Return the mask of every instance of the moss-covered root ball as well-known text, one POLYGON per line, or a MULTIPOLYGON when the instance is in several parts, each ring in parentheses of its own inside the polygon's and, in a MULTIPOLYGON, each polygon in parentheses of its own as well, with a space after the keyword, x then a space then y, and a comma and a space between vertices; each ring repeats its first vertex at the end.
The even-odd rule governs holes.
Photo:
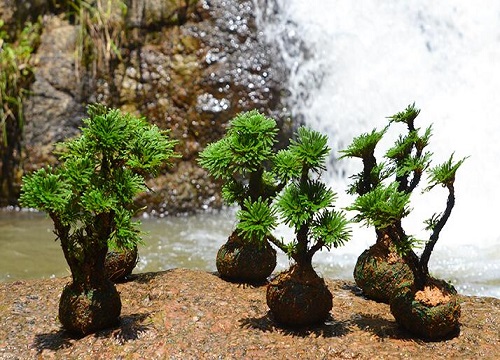
POLYGON ((332 307, 332 295, 322 278, 317 275, 315 271, 311 268, 304 270, 295 265, 292 268, 277 275, 268 286, 266 296, 268 305, 275 321, 280 324, 289 327, 301 327, 320 324, 326 320, 332 307))
POLYGON ((216 265, 218 271, 221 278, 234 282, 251 283, 260 283, 265 282, 272 273, 276 266, 276 250, 270 246, 267 241, 260 246, 246 242, 242 239, 234 232, 229 238, 227 242, 221 246, 217 254, 216 265))
POLYGON ((392 299, 390 305, 391 312, 399 325, 418 337, 425 340, 440 340, 458 335, 459 331, 459 322, 461 310, 456 291, 454 287, 441 280, 431 279, 422 291, 416 291, 409 287, 402 288, 392 299))
POLYGON ((414 278, 412 266, 416 266, 417 259, 412 251, 403 257, 397 254, 395 250, 391 250, 384 244, 377 242, 358 257, 353 274, 357 286, 363 290, 363 294, 370 299, 388 304, 395 290, 402 286, 402 284, 413 284, 414 278))
POLYGON ((108 281, 104 287, 87 292, 82 292, 74 287, 73 283, 66 286, 62 292, 59 304, 59 319, 64 328, 69 332, 77 336, 84 336, 98 331, 104 329, 112 327, 118 324, 121 311, 121 302, 119 294, 112 282, 108 281))
POLYGON ((125 249, 109 251, 107 253, 105 261, 105 270, 107 278, 114 282, 121 282, 125 280, 132 272, 136 265, 138 260, 138 249, 136 245, 131 249, 125 249))

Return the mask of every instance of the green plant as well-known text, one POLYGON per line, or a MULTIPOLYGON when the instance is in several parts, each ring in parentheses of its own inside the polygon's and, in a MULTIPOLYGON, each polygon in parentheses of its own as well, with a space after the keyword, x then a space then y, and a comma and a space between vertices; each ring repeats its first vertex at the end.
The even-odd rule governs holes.
MULTIPOLYGON (((354 181, 348 192, 358 195, 351 206, 346 209, 358 212, 354 220, 375 228, 377 235, 377 243, 361 255, 356 265, 354 274, 357 284, 370 296, 391 303, 391 308, 405 309, 402 312, 413 311, 399 303, 393 306, 394 299, 409 292, 403 288, 410 286, 413 295, 431 283, 440 283, 430 277, 428 266, 430 256, 442 230, 448 219, 455 204, 454 182, 456 173, 466 158, 454 162, 453 155, 442 164, 431 167, 432 153, 425 150, 432 134, 431 126, 423 132, 413 124, 420 111, 412 104, 403 111, 389 118, 389 126, 379 132, 375 130, 368 134, 363 134, 353 140, 352 144, 343 152, 345 157, 360 157, 364 164, 362 172, 353 176, 354 181), (402 219, 411 213, 410 202, 412 192, 418 187, 425 172, 428 176, 428 186, 421 191, 426 193, 439 185, 447 189, 448 197, 445 210, 424 221, 427 230, 431 232, 420 257, 412 250, 422 242, 407 234, 402 227, 402 219), (373 153, 377 144, 392 124, 404 124, 407 129, 406 135, 400 135, 393 146, 385 152, 385 162, 378 164, 373 153), (400 256, 397 260, 393 250, 400 256)), ((438 320, 447 325, 436 330, 430 330, 418 319, 409 320, 421 325, 422 331, 427 331, 434 336, 441 336, 456 327, 459 307, 455 304, 445 307, 449 314, 450 322, 438 320)), ((444 289, 453 288, 449 286, 440 286, 444 289)), ((399 319, 407 316, 394 315, 399 319)))
MULTIPOLYGON (((275 120, 265 116, 254 110, 239 114, 230 121, 226 135, 219 141, 210 144, 199 154, 199 162, 201 166, 208 170, 213 177, 223 182, 222 195, 228 205, 237 204, 241 210, 250 210, 257 216, 264 217, 270 221, 268 225, 271 229, 274 216, 268 217, 266 213, 267 207, 273 200, 275 196, 283 187, 286 182, 278 182, 270 170, 276 158, 274 148, 278 131, 275 120)), ((226 243, 219 250, 216 263, 219 273, 227 279, 255 282, 262 281, 270 275, 276 264, 276 257, 274 249, 268 244, 267 237, 269 233, 268 228, 262 227, 244 230, 244 213, 239 213, 242 217, 235 230, 226 243)))
POLYGON ((324 248, 329 249, 340 246, 350 239, 349 222, 342 211, 333 209, 336 194, 319 179, 321 172, 326 169, 325 160, 330 150, 327 145, 327 137, 315 131, 302 127, 296 132, 296 140, 292 140, 288 148, 279 152, 273 170, 287 185, 274 203, 257 202, 254 206, 248 206, 240 210, 238 217, 240 221, 239 227, 244 235, 254 232, 270 233, 276 225, 275 214, 279 214, 283 222, 294 229, 295 239, 288 242, 268 234, 268 239, 296 262, 289 270, 280 274, 268 285, 267 302, 276 320, 284 325, 299 326, 313 324, 324 320, 332 307, 332 297, 323 280, 317 275, 312 266, 312 259, 315 253, 324 248))
MULTIPOLYGON (((296 239, 290 243, 286 243, 274 237, 271 237, 273 243, 292 258, 298 264, 309 266, 315 253, 324 247, 328 249, 340 246, 350 238, 347 221, 342 211, 333 210, 333 205, 336 197, 335 193, 316 177, 325 169, 325 160, 330 150, 327 145, 327 136, 301 126, 296 133, 297 139, 292 141, 289 147, 277 155, 285 161, 277 160, 275 171, 282 176, 284 182, 291 180, 277 200, 276 206, 270 213, 278 212, 286 225, 295 229, 296 239)), ((254 217, 239 226, 249 231, 253 227, 261 225, 262 221, 251 212, 246 212, 254 217)))
POLYGON ((27 23, 21 33, 11 42, 7 32, 2 29, 4 21, 0 20, 0 138, 0 205, 14 204, 18 196, 18 189, 14 189, 14 184, 19 183, 21 172, 18 168, 21 160, 21 141, 23 133, 24 118, 23 113, 23 102, 34 75, 30 62, 31 56, 39 41, 40 23, 27 23))
POLYGON ((360 157, 363 161, 364 167, 362 172, 354 176, 354 182, 348 191, 359 195, 348 209, 356 211, 355 220, 369 226, 374 226, 377 231, 389 235, 397 250, 402 254, 406 253, 413 248, 416 242, 415 238, 405 234, 400 221, 411 213, 410 198, 412 193, 418 186, 424 173, 428 173, 429 186, 422 191, 426 192, 438 185, 445 187, 449 192, 446 210, 440 214, 434 214, 431 219, 425 221, 428 230, 433 230, 430 239, 426 243, 424 251, 420 259, 418 281, 422 285, 422 277, 428 276, 428 263, 430 255, 442 229, 450 216, 454 203, 454 181, 456 172, 465 159, 454 162, 453 155, 444 163, 430 168, 432 153, 425 151, 432 133, 432 128, 428 127, 423 133, 413 124, 420 111, 412 103, 404 111, 396 114, 389 118, 389 126, 394 123, 406 124, 407 134, 398 138, 393 147, 387 150, 385 154, 385 162, 378 165, 374 155, 375 146, 386 132, 388 127, 380 132, 374 130, 369 134, 363 134, 353 140, 352 144, 344 151, 343 157, 360 157))
POLYGON ((105 276, 104 265, 109 243, 118 248, 131 248, 140 242, 139 221, 132 221, 137 210, 133 202, 135 195, 146 190, 143 176, 154 173, 174 155, 173 148, 176 142, 168 138, 168 132, 148 124, 144 118, 138 118, 101 105, 88 106, 89 118, 84 120, 80 136, 58 144, 56 153, 60 161, 60 166, 43 168, 24 177, 20 201, 23 206, 30 207, 46 212, 54 222, 54 231, 61 244, 64 255, 72 273, 72 283, 64 290, 60 305, 60 320, 67 329, 83 335, 115 322, 120 312, 119 298, 114 287, 105 276), (73 299, 92 292, 99 301, 112 300, 108 307, 97 304, 92 305, 108 312, 95 317, 104 317, 105 321, 78 317, 79 311, 73 307, 83 304, 73 299), (112 294, 107 297, 102 292, 112 294))

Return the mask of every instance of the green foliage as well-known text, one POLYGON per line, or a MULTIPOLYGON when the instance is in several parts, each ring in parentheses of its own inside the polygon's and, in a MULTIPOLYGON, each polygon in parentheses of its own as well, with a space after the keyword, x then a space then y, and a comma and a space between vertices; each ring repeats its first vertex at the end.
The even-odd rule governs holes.
POLYGON ((280 150, 277 154, 274 159, 274 166, 273 171, 277 177, 287 182, 291 179, 300 177, 302 168, 302 164, 292 151, 288 150, 280 150))
POLYGON ((414 121, 421 111, 415 107, 415 103, 412 104, 408 105, 406 109, 405 110, 394 115, 389 117, 389 122, 391 123, 395 122, 396 123, 403 123, 407 124, 410 130, 414 128, 414 121))
POLYGON ((456 172, 466 158, 453 162, 453 154, 448 161, 435 167, 430 167, 433 153, 424 150, 429 144, 432 133, 431 125, 422 133, 420 129, 415 127, 415 120, 421 111, 411 104, 403 111, 389 117, 389 125, 380 132, 373 130, 371 134, 364 134, 355 138, 350 146, 343 152, 345 157, 362 157, 364 167, 362 172, 353 176, 354 181, 348 190, 349 193, 358 195, 353 204, 346 209, 358 212, 354 220, 376 228, 380 235, 389 234, 398 252, 402 254, 406 253, 422 241, 416 240, 413 236, 405 234, 400 221, 411 213, 409 205, 411 192, 419 185, 423 173, 427 171, 429 186, 423 191, 428 191, 440 183, 450 191, 444 213, 435 214, 429 219, 424 221, 427 230, 432 232, 420 260, 422 272, 427 272, 427 264, 432 250, 439 236, 440 232, 450 215, 455 202, 453 185, 455 178, 456 172), (375 147, 387 131, 388 127, 403 123, 407 125, 407 134, 399 136, 392 147, 387 150, 384 157, 385 161, 378 164, 374 154, 375 147))
POLYGON ((355 221, 362 221, 379 229, 396 224, 404 217, 408 215, 408 208, 409 196, 419 183, 422 175, 430 166, 432 153, 425 150, 432 135, 432 127, 430 126, 421 134, 420 129, 415 128, 414 123, 420 111, 412 103, 403 111, 389 117, 389 124, 381 131, 374 130, 368 134, 363 134, 353 139, 352 143, 343 151, 345 157, 360 157, 363 161, 364 167, 362 172, 352 177, 354 181, 347 191, 351 194, 357 194, 358 198, 350 209, 360 212, 366 212, 355 217, 355 221), (387 132, 389 127, 400 123, 407 124, 407 133, 398 137, 393 146, 386 151, 383 162, 378 163, 374 155, 375 147, 387 132))
POLYGON ((396 176, 401 177, 407 176, 413 173, 422 174, 429 166, 432 155, 429 151, 420 156, 409 156, 405 157, 401 163, 396 168, 396 176))
POLYGON ((436 227, 442 215, 442 213, 434 213, 431 218, 424 220, 424 224, 426 225, 425 229, 428 230, 433 231, 436 227))
POLYGON ((436 166, 428 170, 429 187, 426 188, 425 191, 429 191, 435 186, 439 184, 445 187, 452 186, 455 180, 456 173, 459 168, 468 157, 463 158, 455 163, 453 159, 454 154, 453 153, 448 160, 442 164, 436 166))
POLYGON ((231 179, 235 173, 243 176, 263 168, 265 162, 270 161, 273 155, 273 147, 276 142, 276 136, 278 131, 275 120, 266 117, 255 110, 238 114, 230 123, 226 136, 222 139, 214 143, 209 144, 206 148, 200 155, 199 164, 208 170, 214 177, 224 179, 231 179))
POLYGON ((78 77, 78 65, 81 63, 95 72, 100 71, 104 74, 109 73, 111 62, 115 60, 122 60, 120 48, 124 37, 125 25, 125 19, 127 12, 127 6, 125 2, 121 0, 98 1, 92 0, 65 0, 66 7, 68 8, 67 15, 75 21, 79 27, 76 52, 77 64, 76 72, 78 77))
POLYGON ((268 170, 272 166, 275 155, 273 147, 277 141, 276 138, 278 130, 275 120, 264 116, 255 110, 241 113, 231 120, 226 134, 223 138, 216 142, 209 144, 199 155, 199 164, 206 169, 217 179, 222 179, 224 183, 223 188, 223 197, 228 204, 238 203, 239 207, 244 207, 244 202, 250 197, 254 202, 260 197, 265 200, 275 195, 277 187, 274 177, 268 170))
POLYGON ((218 179, 232 179, 234 174, 234 167, 231 165, 234 160, 232 150, 230 147, 230 139, 224 138, 216 142, 208 144, 204 150, 199 155, 199 161, 200 165, 209 171, 214 178, 218 179))
POLYGON ((339 151, 344 154, 339 158, 354 157, 364 159, 370 156, 373 156, 375 148, 386 132, 387 131, 387 127, 382 130, 383 131, 378 131, 374 128, 371 133, 364 133, 354 138, 351 144, 344 150, 339 151))
POLYGON ((398 183, 393 183, 388 186, 380 185, 371 191, 356 198, 353 204, 346 209, 358 212, 354 219, 356 222, 364 222, 366 226, 373 226, 378 229, 383 229, 396 224, 410 213, 411 209, 409 208, 410 198, 410 194, 398 190, 398 183))
POLYGON ((236 227, 246 240, 250 242, 253 241, 258 241, 257 245, 261 244, 265 241, 267 236, 274 230, 277 225, 276 209, 261 198, 258 198, 255 202, 249 198, 245 200, 243 209, 238 211, 237 216, 239 221, 236 227))
POLYGON ((287 244, 278 241, 278 246, 297 262, 307 261, 310 263, 314 254, 324 247, 328 248, 341 246, 350 239, 351 234, 348 226, 349 222, 342 211, 333 210, 336 193, 317 178, 312 178, 312 173, 320 175, 322 170, 326 169, 325 162, 330 150, 327 145, 327 137, 313 130, 302 127, 296 133, 297 140, 291 141, 290 145, 281 156, 287 157, 286 163, 293 165, 287 167, 294 170, 277 172, 283 176, 290 176, 291 180, 276 201, 277 210, 283 222, 287 225, 295 229, 296 239, 287 244))
POLYGON ((336 248, 343 245, 351 237, 350 230, 348 227, 350 223, 343 212, 332 210, 327 210, 319 213, 312 223, 312 235, 316 242, 317 243, 322 241, 327 249, 330 250, 332 246, 336 248))
POLYGON ((297 141, 292 139, 288 148, 291 153, 303 167, 303 169, 318 172, 326 170, 325 162, 326 158, 330 151, 330 149, 327 145, 327 136, 315 131, 308 129, 304 127, 300 127, 297 131, 296 135, 297 137, 297 141))
POLYGON ((411 153, 415 144, 419 138, 417 131, 410 131, 407 136, 402 136, 400 135, 394 146, 387 151, 385 156, 389 159, 396 161, 404 159, 411 153))
POLYGON ((223 193, 224 199, 229 203, 236 202, 241 206, 237 214, 238 220, 237 229, 247 241, 254 241, 258 244, 267 239, 297 261, 307 258, 310 263, 314 253, 324 247, 328 248, 340 246, 350 238, 349 223, 343 212, 332 210, 336 194, 316 177, 326 168, 325 162, 330 150, 327 145, 327 136, 301 126, 287 148, 276 153, 272 150, 277 132, 275 121, 268 119, 255 111, 238 115, 230 124, 229 130, 224 138, 207 146, 200 156, 200 164, 211 172, 213 176, 224 180, 223 193), (286 243, 274 237, 272 232, 278 224, 278 217, 286 224, 294 228, 297 238, 286 243))
POLYGON ((381 163, 369 168, 369 173, 367 174, 363 172, 354 175, 350 177, 354 181, 348 186, 347 193, 351 195, 357 194, 361 195, 364 194, 371 189, 377 187, 381 183, 388 178, 393 174, 393 170, 385 163, 381 163), (369 180, 370 188, 366 189, 364 184, 366 174, 369 180))
POLYGON ((280 213, 285 223, 292 227, 298 228, 303 225, 311 222, 316 214, 327 208, 332 206, 335 198, 335 193, 323 183, 317 180, 308 180, 297 182, 292 182, 284 191, 278 202, 280 213))
POLYGON ((32 66, 30 64, 30 58, 39 41, 40 29, 40 23, 27 23, 22 31, 13 42, 9 42, 9 36, 2 28, 4 24, 0 19, 0 123, 0 135, 1 133, 0 145, 7 145, 8 139, 6 125, 9 120, 15 123, 21 129, 24 123, 23 119, 22 102, 28 91, 28 87, 31 81, 33 74, 32 66))
MULTIPOLYGON (((32 207, 48 213, 64 213, 66 208, 72 200, 72 190, 70 184, 64 180, 63 175, 51 167, 43 168, 32 174, 25 175, 23 179, 23 192, 21 196, 21 202, 26 206, 32 207)), ((65 222, 69 222, 68 218, 65 222)))
POLYGON ((106 227, 106 238, 100 238, 100 242, 108 242, 117 247, 131 247, 140 242, 138 222, 131 221, 137 209, 133 206, 134 197, 140 192, 145 191, 144 174, 154 173, 168 160, 176 155, 172 149, 176 143, 168 138, 168 132, 148 124, 145 119, 141 118, 99 105, 90 105, 88 109, 89 118, 85 119, 80 136, 58 144, 56 153, 62 163, 56 168, 46 167, 24 177, 20 201, 23 206, 34 208, 48 213, 54 221, 57 235, 73 251, 91 246, 87 238, 102 236, 98 229, 106 227))
POLYGON ((0 206, 17 203, 19 192, 18 185, 22 175, 22 144, 24 121, 23 102, 29 92, 29 88, 34 78, 34 74, 31 62, 31 57, 39 42, 39 36, 41 31, 39 22, 33 23, 25 23, 22 31, 10 36, 3 29, 4 22, 0 19, 0 160, 0 206))

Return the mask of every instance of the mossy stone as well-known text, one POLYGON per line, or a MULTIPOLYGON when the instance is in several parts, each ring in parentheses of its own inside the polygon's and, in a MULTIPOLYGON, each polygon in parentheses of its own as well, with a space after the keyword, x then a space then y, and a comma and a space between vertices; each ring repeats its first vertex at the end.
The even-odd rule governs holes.
POLYGON ((85 292, 81 291, 74 283, 67 285, 62 292, 59 304, 59 319, 64 328, 69 332, 78 336, 84 336, 91 333, 114 326, 118 324, 121 311, 121 302, 119 294, 114 284, 110 281, 106 281, 101 288, 95 289, 85 292))
POLYGON ((302 269, 295 264, 292 268, 277 275, 268 286, 266 294, 266 300, 275 321, 280 324, 289 327, 301 327, 320 324, 326 320, 333 305, 332 300, 332 295, 323 279, 317 275, 313 268, 302 269))
POLYGON ((113 251, 108 251, 106 255, 105 264, 105 271, 108 279, 114 282, 119 282, 125 280, 127 276, 131 274, 137 263, 138 259, 138 250, 136 245, 131 249, 125 249, 113 251))
POLYGON ((267 241, 263 244, 255 244, 247 242, 240 238, 236 232, 233 232, 226 243, 222 245, 217 254, 216 262, 216 266, 220 276, 228 281, 251 283, 258 283, 266 281, 273 271, 276 266, 276 251, 271 247, 267 241))
POLYGON ((417 259, 414 253, 412 252, 405 256, 401 256, 384 244, 377 242, 358 257, 353 274, 357 286, 361 288, 365 296, 373 300, 383 302, 388 304, 395 290, 402 286, 402 284, 414 284, 414 273, 412 270, 416 265, 417 259))
POLYGON ((425 304, 415 299, 416 290, 411 287, 404 287, 397 292, 391 300, 390 306, 391 312, 399 325, 420 338, 427 340, 441 340, 458 334, 459 330, 459 322, 461 311, 456 290, 453 286, 443 281, 433 280, 434 286, 438 286, 440 290, 448 296, 448 301, 435 305, 425 304))

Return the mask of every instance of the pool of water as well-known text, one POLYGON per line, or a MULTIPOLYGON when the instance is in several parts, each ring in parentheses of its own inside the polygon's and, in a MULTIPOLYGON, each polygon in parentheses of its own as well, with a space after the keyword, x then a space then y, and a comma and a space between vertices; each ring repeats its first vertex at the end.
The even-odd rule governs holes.
MULTIPOLYGON (((230 209, 218 212, 211 212, 190 216, 155 218, 141 218, 144 244, 139 247, 140 259, 134 272, 159 271, 178 267, 211 271, 215 271, 215 258, 218 248, 225 242, 235 226, 235 210, 230 209)), ((43 214, 30 212, 0 211, 0 282, 25 279, 59 277, 69 275, 69 270, 59 245, 52 231, 52 222, 43 214)), ((491 296, 500 298, 500 250, 497 243, 486 246, 464 245, 459 247, 449 248, 438 243, 430 261, 431 272, 436 276, 451 281, 461 293, 469 295, 491 296)), ((352 280, 352 272, 357 256, 375 240, 372 232, 364 229, 355 229, 352 241, 342 248, 319 252, 313 260, 316 270, 324 276, 340 279, 352 280)), ((288 268, 289 261, 284 254, 279 254, 276 272, 288 268)), ((279 228, 279 235, 287 238, 293 235, 289 229, 279 228)))

